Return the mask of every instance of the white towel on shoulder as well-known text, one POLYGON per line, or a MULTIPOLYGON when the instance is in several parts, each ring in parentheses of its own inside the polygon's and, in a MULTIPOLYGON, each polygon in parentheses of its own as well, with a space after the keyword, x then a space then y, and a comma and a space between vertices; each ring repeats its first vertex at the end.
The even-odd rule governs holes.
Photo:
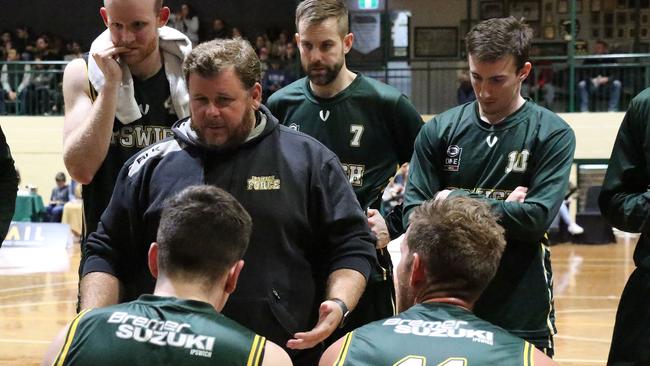
MULTIPOLYGON (((192 46, 190 40, 182 33, 172 28, 165 26, 158 29, 159 39, 159 45, 162 52, 165 71, 169 84, 172 103, 175 112, 179 119, 189 116, 189 95, 182 71, 182 63, 185 57, 190 53, 192 46)), ((132 76, 126 64, 121 63, 123 78, 118 93, 116 116, 123 124, 128 124, 140 119, 142 115, 135 99, 134 88, 132 76)), ((91 83, 97 92, 101 92, 105 82, 103 74, 95 62, 93 56, 88 57, 88 76, 91 83)), ((109 29, 107 29, 93 41, 90 50, 90 54, 104 50, 112 45, 109 29)))

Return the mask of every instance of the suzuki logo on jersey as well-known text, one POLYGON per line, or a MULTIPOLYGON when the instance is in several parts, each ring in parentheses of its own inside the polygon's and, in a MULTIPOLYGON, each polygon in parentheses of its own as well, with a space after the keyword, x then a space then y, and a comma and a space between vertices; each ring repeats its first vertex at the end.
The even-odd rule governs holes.
POLYGON ((525 149, 520 152, 516 151, 511 151, 508 155, 508 162, 504 173, 516 172, 517 173, 524 173, 527 169, 527 165, 530 152, 525 149))
POLYGON ((142 343, 149 343, 158 346, 167 346, 188 349, 191 355, 203 357, 211 357, 215 342, 215 337, 182 332, 182 330, 192 328, 188 323, 179 323, 168 320, 151 319, 141 316, 132 315, 125 312, 113 312, 107 321, 110 324, 119 324, 115 336, 121 339, 130 340, 142 343))
POLYGON ((341 163, 345 173, 353 187, 361 187, 363 184, 363 176, 365 172, 365 165, 360 165, 341 163))
POLYGON ((324 122, 328 119, 330 115, 330 111, 328 109, 327 111, 321 110, 319 113, 319 115, 322 121, 324 122))
POLYGON ((280 179, 276 179, 275 176, 253 176, 247 180, 247 190, 251 191, 252 190, 256 191, 267 190, 279 190, 281 186, 281 182, 280 179))
POLYGON ((490 148, 494 146, 498 140, 498 137, 491 135, 486 138, 486 142, 490 148))
POLYGON ((443 169, 445 171, 459 171, 462 152, 462 148, 456 145, 449 145, 446 152, 447 155, 444 160, 443 169))
POLYGON ((475 342, 490 345, 494 345, 494 336, 493 332, 469 328, 466 321, 449 320, 443 321, 426 321, 419 319, 415 320, 398 318, 389 318, 383 322, 383 326, 393 327, 394 332, 400 334, 411 334, 417 336, 448 338, 468 338, 475 342))

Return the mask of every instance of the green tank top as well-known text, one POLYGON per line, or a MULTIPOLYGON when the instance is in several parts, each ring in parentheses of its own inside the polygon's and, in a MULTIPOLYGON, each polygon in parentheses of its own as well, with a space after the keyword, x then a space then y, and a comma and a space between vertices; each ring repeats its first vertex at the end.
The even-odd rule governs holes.
POLYGON ((394 317, 371 323, 347 334, 339 355, 334 365, 339 366, 349 365, 398 366, 436 366, 511 365, 532 365, 534 347, 529 343, 488 322, 481 320, 469 311, 453 305, 434 303, 416 305, 394 317))
POLYGON ((79 314, 71 324, 63 347, 54 363, 55 366, 74 365, 78 366, 133 365, 261 365, 266 339, 256 334, 217 312, 211 305, 198 301, 148 295, 142 295, 138 300, 105 308, 87 310, 79 314))

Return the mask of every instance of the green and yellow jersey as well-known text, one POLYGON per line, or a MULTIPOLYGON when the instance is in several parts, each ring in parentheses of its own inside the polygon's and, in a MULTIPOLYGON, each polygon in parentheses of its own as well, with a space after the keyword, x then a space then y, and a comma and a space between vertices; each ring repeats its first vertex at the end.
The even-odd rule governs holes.
POLYGON ((197 301, 147 295, 142 295, 138 300, 109 307, 89 310, 80 313, 70 325, 64 345, 54 363, 55 366, 74 365, 78 366, 127 365, 219 365, 246 366, 261 365, 267 340, 220 314, 209 304, 197 301))
POLYGON ((480 319, 467 310, 454 305, 435 303, 425 303, 416 305, 394 317, 371 323, 347 334, 334 366, 423 366, 427 365, 450 366, 494 365, 532 366, 534 347, 529 343, 488 322, 480 319))
POLYGON ((394 175, 399 164, 409 161, 413 151, 413 143, 423 123, 421 117, 407 98, 393 87, 359 74, 348 87, 332 98, 320 98, 314 95, 310 87, 308 78, 302 78, 273 94, 268 101, 268 106, 274 116, 283 124, 314 137, 335 153, 340 160, 362 208, 378 208, 383 190, 394 175))
POLYGON ((424 126, 416 141, 405 195, 404 214, 405 226, 412 210, 426 200, 434 198, 438 192, 447 189, 452 190, 449 196, 464 195, 485 200, 499 217, 499 222, 506 230, 507 245, 498 272, 475 306, 475 314, 543 348, 551 347, 550 336, 555 333, 550 256, 546 231, 558 211, 566 190, 575 149, 575 136, 569 125, 554 113, 528 100, 522 107, 499 124, 491 125, 479 119, 477 102, 467 103, 436 116, 424 126), (518 186, 528 187, 524 202, 506 202, 506 198, 518 186))

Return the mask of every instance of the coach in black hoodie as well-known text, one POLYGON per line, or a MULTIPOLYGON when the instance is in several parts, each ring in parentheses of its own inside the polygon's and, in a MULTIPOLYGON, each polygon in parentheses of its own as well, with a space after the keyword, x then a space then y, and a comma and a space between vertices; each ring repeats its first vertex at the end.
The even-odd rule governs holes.
POLYGON ((101 218, 98 230, 88 240, 88 257, 83 269, 81 288, 81 308, 95 307, 130 300, 153 290, 154 280, 147 270, 147 250, 155 238, 161 210, 166 199, 190 185, 208 183, 224 189, 236 197, 253 218, 253 230, 238 288, 229 300, 223 313, 271 340, 288 348, 295 364, 315 364, 321 343, 344 319, 346 308, 353 309, 363 291, 371 266, 375 264, 374 238, 370 234, 366 220, 336 156, 313 138, 280 125, 261 102, 260 70, 259 61, 250 45, 241 39, 212 41, 196 47, 184 63, 184 72, 190 92, 191 117, 177 122, 173 128, 175 136, 145 149, 128 161, 119 175, 111 201, 101 218))

